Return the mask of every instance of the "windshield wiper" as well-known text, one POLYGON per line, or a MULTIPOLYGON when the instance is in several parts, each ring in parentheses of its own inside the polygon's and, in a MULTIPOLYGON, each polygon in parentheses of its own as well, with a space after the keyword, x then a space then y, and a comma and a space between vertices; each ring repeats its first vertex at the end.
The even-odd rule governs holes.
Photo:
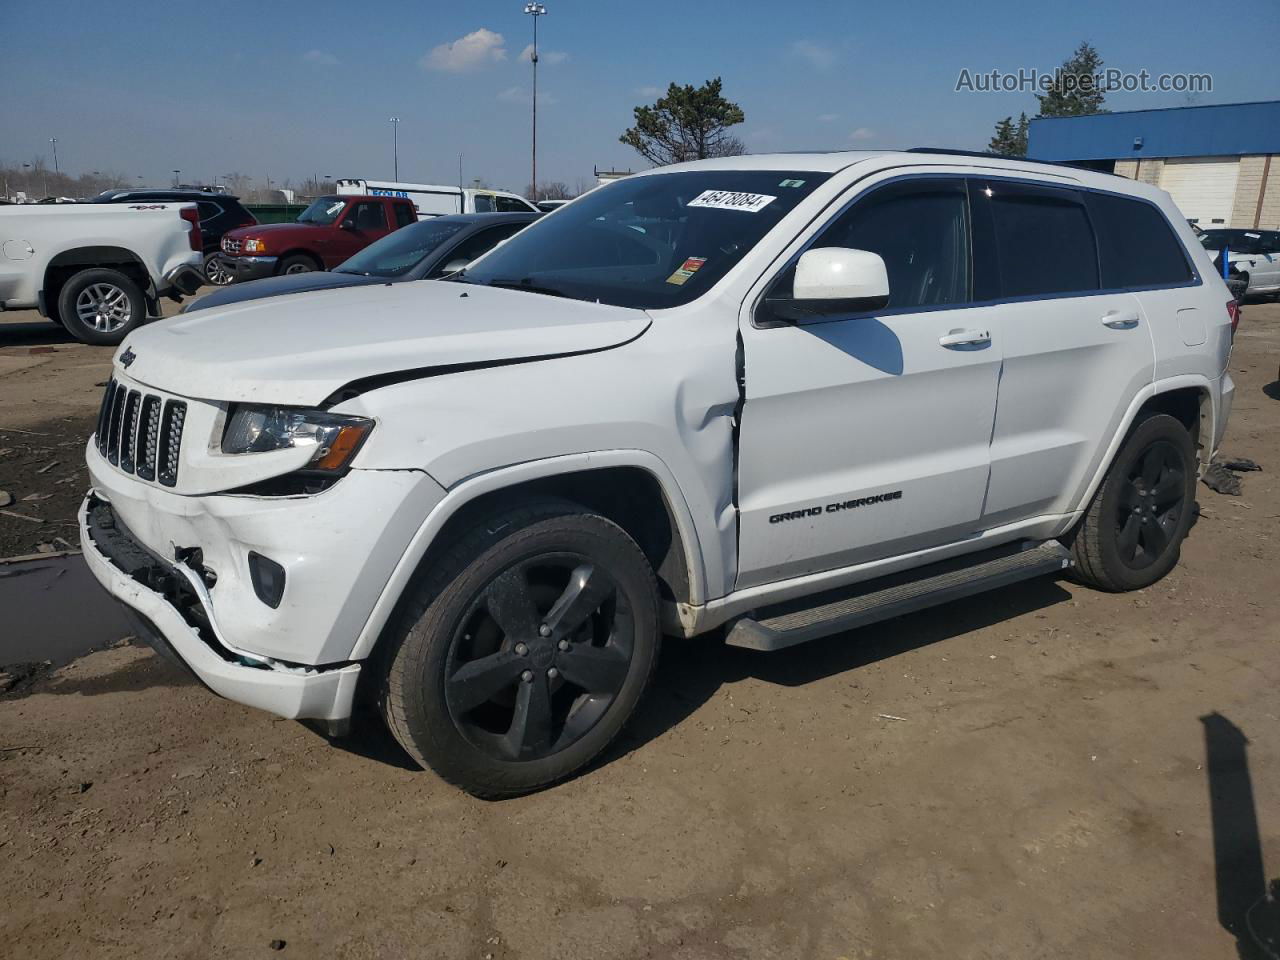
POLYGON ((521 279, 497 278, 487 281, 487 286, 518 290, 544 295, 560 297, 570 297, 567 293, 557 288, 531 283, 531 277, 526 277, 521 279))

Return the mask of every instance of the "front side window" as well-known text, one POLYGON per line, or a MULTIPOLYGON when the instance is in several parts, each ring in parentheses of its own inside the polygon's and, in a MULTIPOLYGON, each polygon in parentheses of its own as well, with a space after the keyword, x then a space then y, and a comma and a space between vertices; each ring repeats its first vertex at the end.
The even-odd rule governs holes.
POLYGON ((1182 246, 1157 208, 1145 202, 1108 194, 1088 193, 1086 200, 1097 236, 1101 265, 1101 286, 1106 289, 1174 285, 1185 283, 1191 279, 1191 272, 1182 246))
POLYGON ((343 198, 334 196, 316 198, 298 217, 296 222, 327 226, 333 224, 346 206, 346 202, 343 198))
MULTIPOLYGON (((842 247, 875 252, 885 261, 889 281, 890 297, 887 310, 922 308, 967 303, 971 298, 970 235, 967 195, 963 181, 930 181, 914 180, 884 187, 863 198, 834 220, 816 239, 812 247, 842 247)), ((787 295, 794 273, 794 267, 781 277, 775 294, 787 295)))
POLYGON ((1099 289, 1099 270, 1094 236, 1085 207, 1074 191, 996 181, 979 182, 978 188, 988 201, 995 237, 995 249, 1002 297, 1019 297, 1093 291, 1099 289))
POLYGON ((352 273, 368 276, 389 278, 402 276, 460 231, 466 225, 456 221, 430 220, 410 225, 378 240, 350 258, 336 268, 335 272, 352 273))
POLYGON ((516 288, 633 308, 660 309, 688 303, 709 289, 830 174, 807 171, 697 170, 630 177, 593 191, 551 217, 533 223, 460 277, 462 281, 516 288))
POLYGON ((523 228, 523 223, 508 223, 482 230, 459 242, 456 247, 447 254, 445 261, 438 266, 434 273, 437 278, 453 271, 448 270, 449 265, 461 260, 470 263, 489 251, 500 242, 523 228))

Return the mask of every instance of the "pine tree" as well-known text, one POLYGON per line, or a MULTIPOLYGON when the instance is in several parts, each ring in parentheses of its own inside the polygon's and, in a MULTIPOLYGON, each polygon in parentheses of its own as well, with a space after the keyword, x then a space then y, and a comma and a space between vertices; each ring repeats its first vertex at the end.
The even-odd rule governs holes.
POLYGON ((1076 50, 1055 72, 1053 81, 1046 93, 1037 95, 1040 107, 1039 116, 1046 117, 1081 116, 1106 112, 1103 106, 1106 90, 1100 78, 1103 62, 1096 49, 1087 42, 1082 42, 1076 50))
POLYGON ((631 146, 655 166, 713 157, 739 155, 746 152, 741 141, 726 132, 729 127, 742 123, 745 117, 741 108, 723 97, 721 78, 717 77, 700 87, 671 83, 664 97, 659 98, 653 106, 638 106, 634 110, 636 124, 619 138, 621 142, 631 146))

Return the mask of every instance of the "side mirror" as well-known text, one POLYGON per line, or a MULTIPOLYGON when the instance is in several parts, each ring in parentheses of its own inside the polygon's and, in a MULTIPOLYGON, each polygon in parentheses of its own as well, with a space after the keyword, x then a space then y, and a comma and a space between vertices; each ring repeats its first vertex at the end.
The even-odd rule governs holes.
POLYGON ((340 222, 339 227, 340 229, 348 231, 356 231, 356 226, 354 220, 349 219, 345 219, 340 222))
POLYGON ((448 262, 443 268, 443 273, 447 275, 457 272, 466 268, 471 261, 465 258, 458 258, 448 262))
POLYGON ((849 248, 829 247, 808 250, 797 260, 791 297, 768 297, 765 302, 775 317, 795 323, 817 322, 837 316, 882 309, 888 304, 890 293, 886 266, 882 258, 874 252, 849 248))

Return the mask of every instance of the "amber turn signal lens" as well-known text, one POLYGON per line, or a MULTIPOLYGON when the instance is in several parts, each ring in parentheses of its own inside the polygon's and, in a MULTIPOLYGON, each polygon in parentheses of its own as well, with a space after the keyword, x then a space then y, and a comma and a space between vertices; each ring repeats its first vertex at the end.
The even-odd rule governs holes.
POLYGON ((339 430, 337 436, 323 455, 309 465, 311 469, 330 470, 340 470, 351 457, 372 425, 362 424, 360 425, 344 425, 339 430))

